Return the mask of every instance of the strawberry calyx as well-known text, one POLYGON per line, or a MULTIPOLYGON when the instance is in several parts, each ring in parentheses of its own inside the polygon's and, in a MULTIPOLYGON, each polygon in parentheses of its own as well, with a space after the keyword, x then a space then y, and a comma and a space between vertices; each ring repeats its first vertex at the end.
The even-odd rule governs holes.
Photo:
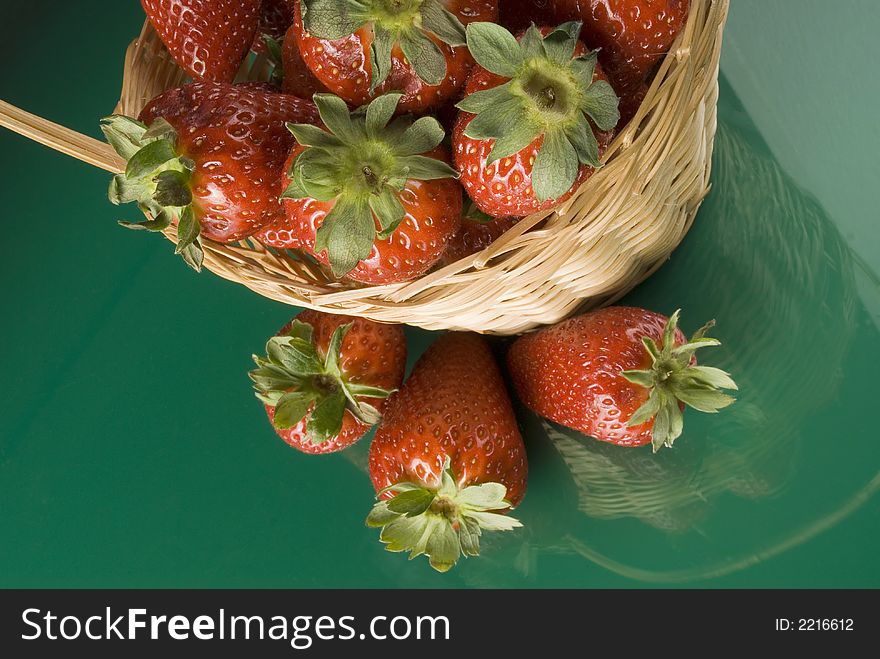
POLYGON ((378 500, 366 519, 366 526, 381 529, 380 538, 388 551, 397 552, 410 551, 410 559, 425 554, 432 568, 440 572, 446 572, 455 565, 461 556, 479 556, 479 542, 482 531, 506 531, 523 526, 518 520, 498 512, 512 507, 506 499, 507 489, 503 484, 492 482, 459 488, 447 455, 444 462, 440 483, 435 487, 409 482, 397 483, 381 490, 377 495, 378 500), (388 492, 396 493, 391 499, 380 499, 388 492))
POLYGON ((330 40, 340 39, 352 34, 365 25, 372 25, 373 38, 369 53, 372 75, 370 90, 371 94, 386 79, 391 69, 392 49, 398 45, 415 74, 428 85, 439 85, 447 75, 446 58, 431 36, 451 46, 465 46, 465 29, 461 21, 438 0, 302 0, 303 24, 307 32, 319 38, 330 40))
POLYGON ((675 334, 680 314, 680 309, 674 312, 665 325, 663 333, 662 347, 658 347, 651 337, 643 337, 642 341, 653 362, 649 369, 621 371, 621 375, 632 383, 649 389, 650 393, 647 401, 635 411, 627 423, 628 427, 635 427, 653 420, 652 435, 652 445, 655 453, 663 446, 671 448, 675 439, 681 435, 683 427, 683 415, 680 402, 702 412, 715 413, 735 402, 735 398, 719 391, 723 389, 738 390, 737 385, 728 373, 718 368, 696 365, 693 358, 696 351, 701 348, 721 345, 720 341, 704 336, 715 324, 714 320, 709 322, 692 335, 686 343, 675 347, 675 334))
POLYGON ((321 202, 335 202, 316 233, 315 251, 318 255, 325 250, 334 276, 343 277, 370 255, 375 239, 388 239, 407 214, 398 196, 409 180, 429 180, 458 177, 458 173, 445 162, 424 154, 437 148, 443 140, 444 130, 434 117, 414 118, 410 116, 392 118, 402 94, 390 93, 378 97, 351 114, 343 100, 332 94, 317 94, 313 97, 326 130, 309 124, 286 124, 298 143, 306 148, 295 158, 288 172, 290 183, 281 198, 304 199, 311 198, 321 202))
POLYGON ((362 423, 370 427, 381 420, 381 413, 362 398, 387 398, 394 391, 350 381, 340 366, 340 352, 343 341, 353 323, 340 326, 333 332, 326 354, 321 356, 315 345, 312 325, 295 320, 286 334, 271 338, 266 344, 266 357, 252 355, 257 368, 249 373, 258 399, 275 410, 273 425, 278 429, 286 429, 297 425, 309 414, 305 432, 314 444, 320 444, 338 435, 341 431, 345 412, 349 411, 362 423))
POLYGON ((468 138, 479 140, 495 140, 486 164, 517 154, 540 137, 544 138, 533 165, 532 185, 538 201, 560 197, 574 185, 580 165, 600 168, 599 146, 590 121, 603 132, 613 129, 619 120, 618 98, 606 80, 594 80, 598 50, 575 57, 581 22, 565 22, 544 35, 533 23, 519 41, 506 29, 493 23, 475 22, 466 27, 467 45, 476 62, 492 73, 507 79, 504 84, 472 93, 456 105, 461 110, 475 115, 463 132, 468 138))
POLYGON ((194 161, 178 153, 176 130, 165 120, 159 117, 149 127, 139 121, 123 115, 111 115, 101 120, 100 127, 108 142, 127 163, 125 171, 114 176, 109 186, 108 197, 113 205, 135 202, 148 219, 142 222, 118 221, 125 228, 155 232, 164 231, 176 217, 178 241, 175 252, 180 255, 188 265, 197 271, 201 270, 204 255, 200 237, 200 226, 194 212, 190 180, 195 167, 194 161))

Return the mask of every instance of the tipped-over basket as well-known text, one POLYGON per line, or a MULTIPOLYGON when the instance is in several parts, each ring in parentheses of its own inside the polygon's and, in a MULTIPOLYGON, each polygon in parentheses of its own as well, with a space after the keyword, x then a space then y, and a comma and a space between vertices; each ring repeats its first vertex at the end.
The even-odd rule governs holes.
MULTIPOLYGON (((223 278, 243 284, 263 296, 296 306, 436 329, 459 329, 498 334, 512 334, 562 319, 577 308, 611 303, 656 270, 685 236, 708 189, 716 116, 720 48, 730 0, 692 0, 687 24, 661 66, 639 111, 604 154, 604 164, 572 198, 553 211, 527 216, 485 250, 406 283, 366 287, 335 281, 320 267, 291 253, 277 252, 251 240, 228 245, 204 241, 205 267, 223 278)), ((173 63, 148 22, 126 53, 122 95, 116 111, 135 117, 152 97, 185 81, 184 73, 173 63)), ((107 145, 21 111, 0 101, 0 123, 58 150, 115 173, 124 170, 124 164, 107 145)), ((259 56, 243 67, 241 78, 256 78, 265 74, 266 61, 259 56)), ((165 233, 173 241, 177 240, 173 225, 165 233)))

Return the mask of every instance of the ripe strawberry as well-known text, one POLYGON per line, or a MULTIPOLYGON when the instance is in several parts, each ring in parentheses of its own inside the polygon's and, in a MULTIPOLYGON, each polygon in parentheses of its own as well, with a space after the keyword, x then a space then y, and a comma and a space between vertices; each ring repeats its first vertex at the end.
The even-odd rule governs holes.
POLYGON ((283 198, 285 218, 259 234, 258 240, 279 248, 301 248, 331 267, 333 275, 372 285, 410 280, 424 273, 439 260, 450 237, 459 226, 461 211, 461 190, 453 178, 458 175, 443 159, 443 153, 437 148, 443 137, 443 130, 434 118, 400 117, 389 123, 401 94, 386 94, 350 115, 343 100, 330 94, 316 94, 314 98, 327 131, 308 125, 289 125, 299 144, 290 156, 283 198))
POLYGON ((637 446, 652 442, 655 453, 662 446, 671 446, 682 430, 684 403, 703 412, 714 412, 733 403, 734 399, 718 389, 737 389, 731 377, 720 369, 696 365, 695 351, 702 347, 720 345, 719 341, 703 336, 715 323, 706 324, 688 342, 677 327, 679 310, 669 318, 653 312, 631 307, 609 307, 569 319, 551 327, 521 337, 514 342, 508 354, 509 369, 517 394, 527 407, 546 418, 601 440, 622 446, 637 446))
POLYGON ((474 21, 495 21, 498 15, 498 0, 347 0, 296 0, 294 23, 303 60, 319 80, 331 91, 353 105, 362 105, 387 91, 400 91, 404 94, 399 111, 419 113, 437 106, 460 90, 473 61, 465 47, 464 24, 474 21))
POLYGON ((267 52, 266 36, 272 40, 280 42, 293 22, 294 0, 262 0, 257 31, 251 48, 254 52, 261 53, 267 52))
POLYGON ((195 270, 200 270, 202 259, 201 237, 223 243, 241 240, 260 228, 277 220, 282 211, 278 200, 277 181, 283 162, 295 141, 285 127, 285 122, 317 121, 317 113, 312 103, 295 97, 221 83, 197 82, 167 91, 152 100, 141 113, 139 121, 118 114, 105 118, 101 127, 111 145, 128 163, 125 172, 114 177, 109 193, 111 202, 118 204, 134 201, 154 219, 138 224, 122 223, 129 228, 161 231, 178 217, 178 251, 195 270))
POLYGON ((451 568, 461 555, 478 555, 480 530, 507 530, 520 526, 518 521, 497 513, 516 506, 525 494, 528 470, 525 449, 502 377, 486 340, 475 334, 454 333, 441 336, 419 360, 403 388, 388 401, 384 418, 371 445, 369 457, 370 475, 379 500, 366 520, 369 527, 382 527, 380 538, 389 551, 411 551, 410 558, 426 553, 433 568, 443 572, 451 568))
POLYGON ((668 51, 686 22, 690 0, 550 0, 551 10, 557 20, 583 20, 581 36, 590 47, 601 49, 599 57, 615 84, 615 88, 622 94, 633 92, 648 76, 654 67, 668 51))
POLYGON ((267 414, 277 433, 286 443, 305 453, 320 454, 342 450, 359 440, 380 418, 388 395, 402 384, 406 362, 406 340, 401 326, 380 324, 369 320, 305 310, 283 328, 266 346, 267 357, 253 357, 258 368, 250 373, 258 399, 264 402, 267 414))
POLYGON ((450 264, 483 250, 518 222, 520 218, 511 217, 495 218, 482 213, 471 201, 463 215, 460 227, 451 238, 441 260, 442 264, 450 264))
POLYGON ((261 0, 140 0, 149 19, 169 53, 183 70, 197 80, 208 80, 218 82, 231 82, 253 41, 258 26, 261 0))
POLYGON ((468 46, 477 63, 466 85, 466 97, 457 105, 461 110, 453 134, 455 162, 469 196, 483 212, 493 216, 521 216, 547 209, 568 198, 600 164, 599 158, 608 135, 602 135, 597 131, 612 131, 618 122, 618 100, 597 63, 595 52, 587 53, 584 45, 577 40, 580 23, 566 23, 554 29, 530 27, 518 40, 501 26, 489 23, 472 23, 467 28, 468 46))

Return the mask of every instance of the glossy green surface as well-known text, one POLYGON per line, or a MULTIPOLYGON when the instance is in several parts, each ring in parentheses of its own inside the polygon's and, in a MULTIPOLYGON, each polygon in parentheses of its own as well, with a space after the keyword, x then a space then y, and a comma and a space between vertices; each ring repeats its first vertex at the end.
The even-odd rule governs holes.
MULTIPOLYGON (((522 413, 531 466, 530 490, 518 513, 526 529, 485 541, 484 557, 466 561, 446 576, 433 573, 424 562, 385 552, 363 521, 373 494, 363 466, 366 441, 346 454, 314 459, 295 452, 276 439, 248 386, 249 358, 293 311, 207 273, 196 277, 172 256, 168 242, 117 228, 117 217, 134 218, 134 208, 115 209, 104 198, 108 175, 0 130, 0 189, 3 195, 0 319, 0 586, 475 586, 626 587, 651 585, 742 586, 880 586, 876 374, 880 358, 880 241, 877 226, 877 87, 873 67, 880 8, 867 0, 831 6, 825 2, 735 0, 726 40, 714 186, 690 234, 665 267, 625 300, 667 313, 681 305, 688 332, 715 316, 724 346, 703 358, 732 372, 742 387, 739 403, 717 417, 687 413, 685 434, 671 451, 616 449, 564 432, 522 413), (839 57, 829 57, 827 35, 847 32, 839 57)), ((0 98, 97 137, 97 119, 112 107, 118 94, 123 49, 142 21, 138 3, 91 0, 52 7, 2 0, 0 98)), ((413 358, 431 341, 431 333, 408 331, 413 358)))

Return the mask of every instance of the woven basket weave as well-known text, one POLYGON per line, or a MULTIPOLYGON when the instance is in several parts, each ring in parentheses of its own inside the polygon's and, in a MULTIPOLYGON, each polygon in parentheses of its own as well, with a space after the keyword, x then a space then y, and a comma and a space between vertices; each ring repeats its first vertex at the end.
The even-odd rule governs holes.
MULTIPOLYGON (((268 249, 254 241, 225 245, 205 241, 205 267, 223 278, 243 284, 263 296, 293 305, 434 329, 458 329, 508 335, 561 320, 577 308, 612 303, 657 269, 685 236, 708 189, 716 116, 720 48, 730 0, 692 0, 688 22, 660 69, 637 115, 604 154, 605 165, 568 201, 555 210, 526 217, 485 250, 410 282, 364 288, 333 281, 322 268, 291 254, 268 249)), ((148 22, 126 53, 122 95, 116 111, 134 117, 154 95, 185 82, 185 75, 171 60, 148 22)), ((0 102, 0 124, 49 146, 113 173, 124 170, 124 164, 107 145, 0 102)), ((267 63, 259 57, 249 62, 239 75, 242 79, 263 77, 267 63)), ((173 241, 177 240, 173 225, 165 233, 173 241)))

